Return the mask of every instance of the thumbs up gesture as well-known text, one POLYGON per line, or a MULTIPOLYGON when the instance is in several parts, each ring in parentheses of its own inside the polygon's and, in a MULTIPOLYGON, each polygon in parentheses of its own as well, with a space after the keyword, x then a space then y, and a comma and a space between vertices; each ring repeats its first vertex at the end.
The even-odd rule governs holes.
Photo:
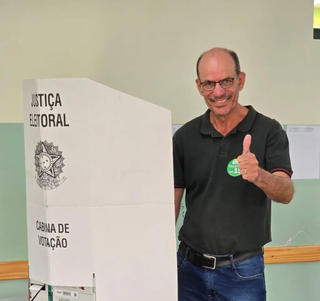
POLYGON ((250 152, 251 140, 251 135, 247 134, 244 139, 243 142, 243 151, 241 155, 237 158, 238 160, 240 172, 244 180, 246 180, 250 182, 254 182, 258 179, 259 173, 259 164, 254 154, 250 152))

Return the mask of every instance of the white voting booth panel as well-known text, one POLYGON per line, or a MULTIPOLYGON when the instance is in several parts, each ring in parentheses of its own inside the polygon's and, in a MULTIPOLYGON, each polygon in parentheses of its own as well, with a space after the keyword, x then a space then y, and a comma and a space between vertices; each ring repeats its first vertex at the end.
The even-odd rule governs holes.
POLYGON ((163 301, 177 300, 176 275, 176 248, 174 214, 174 202, 171 140, 172 136, 171 115, 170 111, 87 79, 41 79, 25 81, 23 85, 27 204, 29 274, 31 280, 52 286, 53 293, 60 294, 54 287, 81 287, 94 288, 96 301, 158 300, 163 301))

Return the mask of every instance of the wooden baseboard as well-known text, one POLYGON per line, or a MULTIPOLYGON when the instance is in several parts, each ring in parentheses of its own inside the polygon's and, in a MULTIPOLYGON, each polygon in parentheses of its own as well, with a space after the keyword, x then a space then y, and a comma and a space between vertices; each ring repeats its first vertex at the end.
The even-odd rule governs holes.
MULTIPOLYGON (((315 245, 311 246, 306 246, 284 247, 266 247, 264 250, 264 258, 265 264, 297 263, 298 262, 311 262, 320 261, 320 245, 315 245)), ((5 280, 28 279, 28 261, 11 261, 7 262, 0 262, 0 281, 5 280)))
POLYGON ((10 261, 6 262, 0 262, 0 281, 5 280, 7 280, 28 279, 28 261, 10 261))

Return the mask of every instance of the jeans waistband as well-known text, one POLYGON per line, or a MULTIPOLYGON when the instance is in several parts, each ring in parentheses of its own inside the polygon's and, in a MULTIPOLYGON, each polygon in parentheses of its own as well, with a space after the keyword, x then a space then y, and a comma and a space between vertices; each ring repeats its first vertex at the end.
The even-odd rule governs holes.
POLYGON ((232 260, 235 263, 243 261, 250 258, 258 255, 262 253, 262 248, 245 252, 237 252, 233 255, 219 256, 212 256, 205 254, 199 253, 192 251, 184 242, 180 242, 179 249, 184 256, 186 256, 189 261, 196 265, 206 268, 210 269, 214 269, 221 266, 230 265, 232 260))

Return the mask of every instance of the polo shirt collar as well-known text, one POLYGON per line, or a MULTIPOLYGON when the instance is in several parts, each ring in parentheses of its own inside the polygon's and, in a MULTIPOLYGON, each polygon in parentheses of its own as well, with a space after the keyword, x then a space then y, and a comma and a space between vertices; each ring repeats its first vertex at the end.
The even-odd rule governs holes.
MULTIPOLYGON (((249 110, 247 114, 244 118, 235 128, 231 130, 229 134, 234 133, 237 131, 246 132, 248 132, 252 127, 258 113, 257 112, 252 106, 246 106, 249 110)), ((202 121, 200 127, 200 131, 201 133, 206 135, 210 135, 213 137, 222 137, 221 133, 218 132, 213 126, 210 121, 209 114, 210 114, 210 110, 208 109, 202 117, 202 121)))

